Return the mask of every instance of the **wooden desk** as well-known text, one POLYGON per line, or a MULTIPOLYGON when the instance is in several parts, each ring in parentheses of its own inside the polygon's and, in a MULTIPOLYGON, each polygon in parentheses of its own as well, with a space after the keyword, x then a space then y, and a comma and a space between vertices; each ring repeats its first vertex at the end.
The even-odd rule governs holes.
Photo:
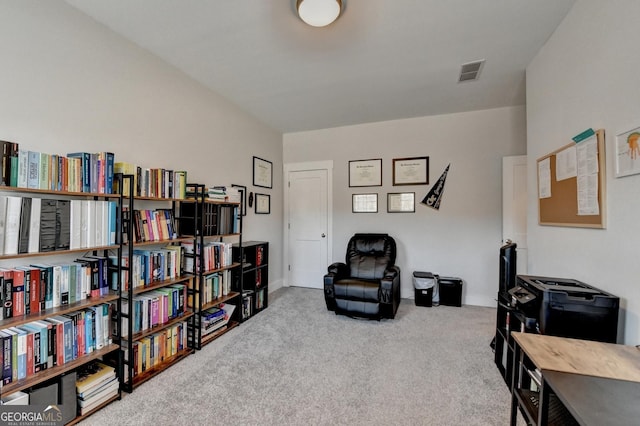
MULTIPOLYGON (((595 411, 602 410, 602 406, 591 402, 595 400, 610 401, 612 419, 615 410, 621 424, 633 424, 638 418, 637 402, 630 403, 627 410, 616 408, 615 394, 621 394, 628 390, 640 393, 640 351, 635 347, 528 333, 512 332, 515 345, 513 369, 511 425, 515 425, 519 406, 529 414, 529 420, 545 426, 549 420, 549 406, 556 404, 558 399, 581 425, 601 425, 595 411), (523 381, 522 366, 525 356, 542 374, 539 394, 521 388, 523 381), (539 400, 534 403, 530 401, 535 398, 539 400)), ((606 421, 604 424, 615 424, 606 421)))
POLYGON ((640 382, 640 351, 637 347, 607 343, 528 333, 513 332, 512 336, 522 350, 540 370, 549 370, 607 378, 640 382))

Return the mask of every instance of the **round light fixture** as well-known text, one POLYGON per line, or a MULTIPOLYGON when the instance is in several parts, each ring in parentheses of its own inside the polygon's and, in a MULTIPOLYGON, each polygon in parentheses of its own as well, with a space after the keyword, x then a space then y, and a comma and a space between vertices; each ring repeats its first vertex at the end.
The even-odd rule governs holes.
POLYGON ((340 14, 342 7, 342 0, 297 0, 296 8, 301 19, 309 25, 316 27, 322 27, 328 25, 337 19, 340 14))

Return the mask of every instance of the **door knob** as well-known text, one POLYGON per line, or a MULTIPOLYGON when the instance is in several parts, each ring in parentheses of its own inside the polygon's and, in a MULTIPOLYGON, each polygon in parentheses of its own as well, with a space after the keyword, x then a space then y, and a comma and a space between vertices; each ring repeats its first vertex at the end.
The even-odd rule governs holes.
POLYGON ((327 237, 326 236, 325 233, 322 233, 321 236, 323 238, 327 237))

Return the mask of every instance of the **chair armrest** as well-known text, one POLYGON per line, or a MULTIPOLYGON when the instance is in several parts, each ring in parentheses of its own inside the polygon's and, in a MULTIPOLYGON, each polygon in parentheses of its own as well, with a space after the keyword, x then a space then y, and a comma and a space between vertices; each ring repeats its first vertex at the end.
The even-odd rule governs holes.
POLYGON ((386 269, 385 271, 383 280, 392 280, 400 276, 400 269, 398 266, 394 265, 386 269))
POLYGON ((380 302, 382 303, 396 305, 399 303, 400 269, 399 267, 395 265, 386 269, 384 277, 381 281, 380 290, 380 302))
POLYGON ((328 273, 324 277, 324 294, 325 300, 328 310, 332 311, 336 311, 336 303, 335 298, 334 283, 339 280, 348 276, 349 272, 348 268, 346 264, 341 262, 336 262, 328 267, 328 273))
POLYGON ((326 277, 330 276, 334 281, 337 280, 348 277, 349 275, 349 270, 346 264, 342 262, 335 262, 328 267, 328 273, 325 277, 325 283, 326 281, 326 277))

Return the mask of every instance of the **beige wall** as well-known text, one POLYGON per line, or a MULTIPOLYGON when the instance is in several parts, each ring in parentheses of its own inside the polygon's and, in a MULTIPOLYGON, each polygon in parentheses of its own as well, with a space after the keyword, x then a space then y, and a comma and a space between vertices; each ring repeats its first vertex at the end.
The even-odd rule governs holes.
POLYGON ((615 178, 615 135, 640 125, 640 58, 638 51, 640 36, 636 22, 640 14, 640 3, 636 0, 579 0, 559 27, 527 69, 527 134, 529 206, 528 236, 529 246, 529 272, 533 274, 576 278, 619 296, 621 300, 620 330, 619 339, 628 344, 640 344, 640 191, 640 175, 615 178), (572 137, 590 127, 606 129, 606 204, 607 226, 604 230, 538 226, 537 221, 535 159, 570 142, 572 137))
POLYGON ((0 73, 0 139, 17 141, 23 149, 60 154, 76 151, 113 151, 117 160, 133 162, 144 167, 160 167, 188 170, 190 181, 213 185, 236 183, 248 186, 252 191, 252 155, 273 161, 274 189, 263 191, 273 196, 272 214, 257 216, 250 212, 245 221, 246 238, 271 241, 270 280, 281 281, 281 210, 282 188, 281 134, 259 122, 226 100, 193 81, 184 74, 110 31, 63 2, 25 1, 0 1, 0 49, 4 58, 0 73))
POLYGON ((283 155, 285 164, 324 160, 333 160, 333 260, 343 260, 347 241, 354 232, 388 232, 398 242, 398 263, 402 271, 402 297, 413 297, 412 272, 418 270, 459 277, 464 280, 463 303, 490 306, 494 306, 498 282, 498 249, 501 244, 502 188, 502 156, 523 154, 525 150, 525 107, 514 107, 399 120, 288 134, 284 134, 283 155), (429 185, 415 186, 393 186, 391 168, 393 158, 429 156, 429 185), (349 188, 348 183, 348 161, 353 160, 383 158, 383 187, 349 188), (387 192, 416 192, 416 212, 412 214, 386 213, 387 192), (450 162, 451 166, 447 179, 440 210, 435 210, 419 203, 450 162), (379 200, 379 212, 375 214, 354 214, 351 210, 351 195, 364 192, 377 192, 379 200))

